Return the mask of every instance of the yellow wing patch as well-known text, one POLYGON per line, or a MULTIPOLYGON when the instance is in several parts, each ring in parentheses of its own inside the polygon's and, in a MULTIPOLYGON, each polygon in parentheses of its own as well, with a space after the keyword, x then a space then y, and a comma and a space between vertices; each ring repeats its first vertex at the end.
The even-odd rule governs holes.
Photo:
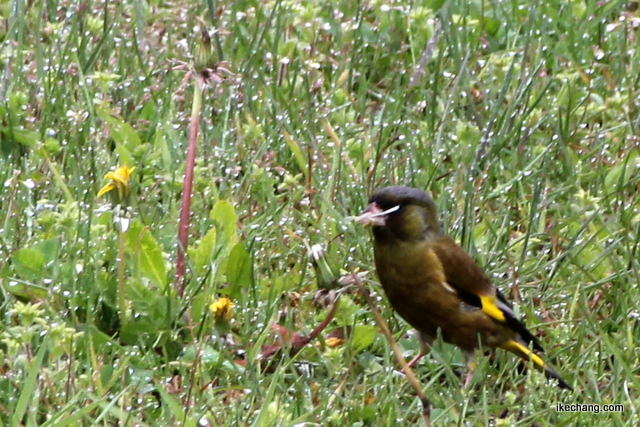
POLYGON ((501 322, 505 322, 506 319, 502 310, 497 306, 495 302, 496 298, 495 296, 480 296, 482 308, 482 311, 491 317, 501 322))

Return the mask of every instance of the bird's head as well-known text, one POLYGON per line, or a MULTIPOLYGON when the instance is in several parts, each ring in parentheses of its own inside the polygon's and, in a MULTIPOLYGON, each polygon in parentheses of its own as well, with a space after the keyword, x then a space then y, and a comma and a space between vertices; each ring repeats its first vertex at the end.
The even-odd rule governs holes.
POLYGON ((354 218, 359 223, 372 226, 376 241, 389 240, 395 240, 410 241, 423 240, 440 233, 435 203, 427 193, 421 190, 407 187, 392 186, 377 190, 370 198, 367 207, 362 214, 354 218))

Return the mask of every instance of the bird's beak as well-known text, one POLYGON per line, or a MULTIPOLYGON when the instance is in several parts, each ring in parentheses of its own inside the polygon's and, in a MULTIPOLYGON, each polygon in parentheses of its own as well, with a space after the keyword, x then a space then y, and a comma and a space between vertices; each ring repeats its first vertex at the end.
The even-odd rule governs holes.
POLYGON ((391 208, 386 210, 382 210, 376 202, 369 204, 366 208, 359 216, 353 217, 353 219, 360 224, 366 225, 377 226, 385 226, 386 224, 387 215, 396 211, 399 210, 400 206, 395 206, 391 208))

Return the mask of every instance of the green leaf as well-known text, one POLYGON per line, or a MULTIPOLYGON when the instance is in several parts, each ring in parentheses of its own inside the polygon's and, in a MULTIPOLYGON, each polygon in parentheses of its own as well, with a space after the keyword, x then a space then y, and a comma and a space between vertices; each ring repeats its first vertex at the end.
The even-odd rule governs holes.
POLYGON ((280 127, 285 138, 285 141, 292 152, 300 170, 302 172, 306 174, 308 170, 307 162, 302 150, 299 145, 291 136, 284 127, 280 127))
POLYGON ((131 151, 138 147, 141 143, 140 138, 132 126, 119 117, 115 117, 104 110, 98 110, 98 116, 107 123, 110 134, 116 143, 121 144, 131 151))
POLYGON ((0 281, 0 287, 22 301, 28 301, 34 299, 39 299, 46 300, 48 295, 48 290, 46 287, 37 285, 30 282, 13 278, 14 279, 4 282, 0 281))
POLYGON ((163 289, 168 284, 163 254, 160 246, 147 227, 144 227, 140 221, 134 220, 125 235, 128 252, 133 255, 135 261, 143 275, 150 281, 163 289))
POLYGON ((193 261, 196 275, 200 275, 203 273, 204 269, 212 260, 214 256, 214 251, 216 246, 217 228, 211 228, 202 238, 197 246, 190 248, 190 257, 193 261))
POLYGON ((165 170, 170 170, 173 166, 173 160, 167 139, 165 136, 165 132, 162 127, 158 127, 155 134, 154 143, 156 152, 160 154, 162 161, 162 165, 165 170))
POLYGON ((128 323, 121 328, 120 333, 120 342, 125 345, 148 344, 155 342, 158 332, 158 328, 156 324, 148 321, 140 321, 136 322, 128 323))
POLYGON ((103 109, 98 109, 97 114, 107 125, 111 136, 116 143, 116 150, 119 154, 121 163, 131 165, 135 163, 132 154, 143 143, 135 130, 129 123, 125 122, 122 118, 111 115, 113 114, 108 109, 102 108, 103 109))
POLYGON ((203 364, 208 369, 222 369, 225 371, 232 373, 237 373, 243 370, 242 367, 232 362, 221 353, 212 347, 207 345, 203 347, 200 345, 190 345, 184 349, 183 355, 180 361, 189 364, 198 362, 203 364))
POLYGON ((121 164, 130 165, 135 163, 133 156, 133 155, 124 145, 120 144, 116 144, 116 150, 115 150, 118 154, 121 164))
POLYGON ((31 248, 23 248, 16 251, 12 256, 12 263, 17 274, 22 277, 34 280, 39 280, 42 276, 45 263, 45 258, 41 251, 31 248))
POLYGON ((14 141, 22 145, 32 148, 36 146, 39 140, 39 135, 37 132, 24 129, 14 128, 9 135, 12 136, 14 141))
POLYGON ((156 389, 160 396, 163 408, 167 408, 173 418, 176 419, 181 420, 182 425, 186 427, 196 427, 198 424, 196 420, 191 416, 187 416, 184 411, 184 407, 181 401, 176 400, 164 387, 163 383, 158 381, 156 383, 156 389))
POLYGON ((364 349, 373 343, 376 335, 377 331, 376 327, 368 325, 356 325, 353 330, 353 334, 351 342, 352 347, 354 351, 358 352, 364 349))
POLYGON ((484 16, 484 30, 488 35, 492 36, 496 36, 500 27, 501 24, 499 20, 490 17, 484 16))
POLYGON ((632 177, 640 167, 640 152, 635 150, 630 152, 626 159, 621 163, 611 168, 605 178, 604 184, 606 189, 612 193, 619 189, 619 185, 625 185, 632 177))
POLYGON ((244 288, 246 289, 251 285, 252 275, 251 257, 245 248, 243 243, 239 242, 234 247, 229 255, 227 267, 227 279, 230 285, 230 286, 220 291, 235 298, 239 297, 240 290, 244 288))
POLYGON ((30 248, 21 248, 12 255, 12 261, 16 272, 19 276, 36 281, 41 279, 47 264, 56 260, 59 252, 60 244, 59 240, 55 238, 43 241, 30 248))
POLYGON ((210 214, 210 218, 213 220, 216 227, 220 233, 219 240, 220 238, 220 243, 228 243, 237 230, 237 216, 233 206, 228 200, 219 200, 214 206, 210 214))
POLYGON ((14 411, 11 425, 21 425, 24 416, 29 406, 33 401, 36 396, 38 388, 38 380, 40 372, 49 344, 49 335, 46 335, 34 359, 28 368, 28 373, 20 389, 20 394, 14 411))
POLYGON ((46 263, 52 262, 56 260, 57 258, 60 246, 60 241, 56 238, 43 241, 33 246, 33 249, 38 250, 42 255, 46 263))
POLYGON ((335 322, 340 326, 349 326, 353 324, 355 317, 360 309, 360 305, 355 303, 348 295, 343 295, 340 300, 340 304, 335 317, 335 322))
POLYGON ((204 320, 206 312, 208 309, 208 307, 211 303, 211 297, 203 293, 201 293, 194 296, 191 300, 189 304, 189 310, 191 314, 191 318, 195 321, 204 320))

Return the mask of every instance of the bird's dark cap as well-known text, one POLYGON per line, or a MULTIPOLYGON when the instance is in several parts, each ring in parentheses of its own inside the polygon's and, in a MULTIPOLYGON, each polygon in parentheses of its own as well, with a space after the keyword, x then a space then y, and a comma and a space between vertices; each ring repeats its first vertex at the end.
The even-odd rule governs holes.
POLYGON ((406 205, 413 204, 425 206, 432 206, 434 203, 429 194, 424 191, 419 189, 401 186, 389 186, 376 190, 370 198, 368 203, 377 203, 381 208, 386 209, 399 205, 406 205))

